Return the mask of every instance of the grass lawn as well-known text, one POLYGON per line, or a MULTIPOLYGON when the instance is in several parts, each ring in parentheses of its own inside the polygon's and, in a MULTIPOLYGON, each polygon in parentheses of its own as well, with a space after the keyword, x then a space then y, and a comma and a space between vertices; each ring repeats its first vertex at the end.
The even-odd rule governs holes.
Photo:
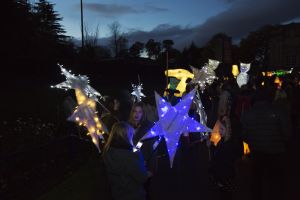
POLYGON ((84 166, 79 169, 74 175, 67 179, 65 181, 58 185, 47 193, 41 196, 39 200, 69 199, 76 200, 87 200, 85 199, 93 200, 100 199, 102 200, 109 199, 109 193, 108 184, 103 173, 103 166, 101 163, 99 155, 93 155, 84 166))

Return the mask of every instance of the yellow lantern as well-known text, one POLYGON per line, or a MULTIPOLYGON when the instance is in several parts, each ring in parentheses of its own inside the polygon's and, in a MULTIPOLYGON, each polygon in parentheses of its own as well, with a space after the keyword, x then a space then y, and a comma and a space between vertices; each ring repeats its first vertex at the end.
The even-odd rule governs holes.
MULTIPOLYGON (((169 77, 174 77, 180 81, 177 86, 176 89, 177 90, 180 92, 179 94, 177 93, 174 94, 174 96, 179 97, 181 97, 184 92, 185 92, 187 83, 186 82, 189 77, 191 80, 194 76, 194 74, 193 74, 188 71, 184 69, 173 69, 165 71, 165 75, 167 75, 169 77)), ((167 87, 170 88, 170 82, 167 87)))
POLYGON ((235 79, 238 75, 239 73, 238 65, 232 65, 232 73, 235 79))
POLYGON ((245 142, 243 140, 244 154, 245 155, 250 154, 250 150, 249 145, 245 142))

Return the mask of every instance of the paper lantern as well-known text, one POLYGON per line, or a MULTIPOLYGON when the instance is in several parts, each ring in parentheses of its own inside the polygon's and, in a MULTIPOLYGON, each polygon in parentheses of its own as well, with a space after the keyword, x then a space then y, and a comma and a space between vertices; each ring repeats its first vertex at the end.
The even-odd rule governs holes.
POLYGON ((267 74, 267 77, 271 77, 275 74, 274 73, 269 71, 265 74, 267 74))
POLYGON ((245 142, 243 140, 243 142, 244 155, 250 154, 250 150, 249 145, 245 142))
POLYGON ((275 76, 283 76, 289 74, 291 74, 293 72, 293 68, 289 69, 291 70, 277 70, 274 72, 273 73, 277 75, 275 76))
POLYGON ((246 64, 247 63, 241 63, 240 66, 240 72, 237 77, 236 80, 237 78, 237 85, 238 83, 239 87, 243 87, 242 86, 247 84, 249 79, 249 75, 247 73, 250 69, 250 65, 251 65, 250 63, 246 64))
POLYGON ((143 88, 141 83, 138 85, 136 85, 132 84, 133 91, 132 91, 131 95, 135 96, 134 97, 134 101, 136 102, 140 102, 142 99, 142 97, 146 97, 145 96, 142 91, 143 88))
POLYGON ((99 92, 98 92, 93 88, 89 85, 89 80, 87 76, 82 76, 80 75, 76 76, 70 73, 72 72, 65 70, 62 65, 59 65, 61 72, 65 77, 66 81, 51 87, 53 88, 66 89, 64 90, 74 89, 78 105, 72 115, 68 119, 69 121, 73 121, 81 126, 85 126, 88 131, 88 135, 91 135, 92 141, 96 146, 100 153, 99 143, 99 139, 104 139, 102 135, 105 132, 109 132, 105 126, 97 116, 96 105, 96 101, 100 103, 98 100, 98 96, 102 97, 99 92))
MULTIPOLYGON (((188 78, 192 79, 194 76, 193 74, 188 71, 184 69, 173 69, 165 71, 165 75, 167 75, 169 77, 174 77, 179 80, 179 82, 176 88, 179 92, 180 93, 175 93, 174 96, 179 97, 181 97, 184 92, 185 92, 187 83, 186 82, 188 78)), ((167 87, 170 89, 170 82, 167 87)))
POLYGON ((238 76, 239 72, 238 65, 232 65, 232 73, 235 78, 238 76))
POLYGON ((279 89, 282 85, 282 82, 279 77, 276 77, 274 81, 275 84, 278 84, 279 89))
POLYGON ((92 139, 92 141, 96 146, 100 153, 99 143, 99 139, 104 139, 102 135, 103 133, 108 132, 107 128, 105 126, 102 121, 98 118, 96 110, 96 103, 93 99, 89 98, 79 89, 75 89, 76 99, 77 97, 78 105, 74 112, 68 119, 70 121, 76 122, 78 125, 86 127, 88 131, 88 135, 90 135, 92 139))
POLYGON ((89 98, 91 98, 98 102, 98 97, 102 98, 102 95, 89 85, 89 79, 87 76, 83 75, 79 75, 77 76, 73 74, 71 74, 71 71, 67 71, 64 67, 63 69, 63 65, 58 64, 61 70, 61 74, 65 76, 66 80, 66 81, 63 82, 54 86, 51 86, 51 88, 56 88, 68 90, 71 89, 80 89, 84 94, 86 96, 89 98))
POLYGON ((207 63, 200 69, 190 66, 191 70, 192 69, 194 76, 194 77, 191 82, 198 85, 200 90, 203 91, 206 87, 207 85, 211 85, 214 81, 217 78, 214 70, 216 70, 220 63, 219 61, 209 59, 208 65, 207 63))
POLYGON ((218 119, 217 121, 213 128, 211 133, 210 140, 215 146, 218 144, 221 139, 221 131, 220 133, 221 128, 225 128, 224 127, 218 119))
MULTIPOLYGON (((202 133, 211 132, 211 130, 204 125, 200 124, 200 123, 187 115, 189 110, 195 94, 195 89, 189 93, 183 97, 183 98, 177 105, 173 106, 168 102, 164 99, 160 97, 157 93, 155 94, 158 114, 159 117, 159 121, 155 123, 155 125, 143 136, 141 140, 153 137, 159 136, 163 136, 165 139, 169 156, 170 161, 170 165, 172 168, 174 158, 177 150, 178 142, 181 134, 185 132, 198 132, 202 133)), ((156 148, 159 142, 158 141, 153 148, 156 148)))

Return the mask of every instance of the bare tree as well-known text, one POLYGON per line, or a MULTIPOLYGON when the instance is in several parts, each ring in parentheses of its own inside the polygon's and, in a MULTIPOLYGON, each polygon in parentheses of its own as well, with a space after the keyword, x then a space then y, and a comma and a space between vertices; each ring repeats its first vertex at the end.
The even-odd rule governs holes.
POLYGON ((86 46, 95 47, 98 45, 99 33, 99 26, 98 24, 94 32, 91 32, 89 29, 88 25, 86 23, 84 26, 84 43, 86 46))
POLYGON ((110 43, 113 53, 116 56, 114 57, 119 57, 121 52, 122 52, 123 55, 125 50, 126 52, 127 50, 127 45, 128 41, 124 35, 124 34, 121 33, 121 25, 119 24, 120 23, 116 21, 109 25, 109 29, 111 34, 110 43))

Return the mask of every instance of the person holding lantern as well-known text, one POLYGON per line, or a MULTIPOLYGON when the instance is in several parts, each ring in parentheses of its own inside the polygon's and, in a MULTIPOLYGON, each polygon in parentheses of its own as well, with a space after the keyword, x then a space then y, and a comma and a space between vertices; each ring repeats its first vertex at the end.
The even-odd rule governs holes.
POLYGON ((263 183, 265 179, 271 188, 274 195, 272 199, 285 199, 282 192, 284 179, 284 157, 286 149, 291 133, 291 126, 288 111, 282 107, 274 105, 274 98, 276 89, 273 82, 268 81, 262 86, 258 85, 254 100, 254 104, 252 108, 241 117, 241 121, 243 128, 243 139, 248 143, 251 150, 251 157, 253 161, 253 180, 252 187, 253 199, 258 200, 263 199, 263 183))

